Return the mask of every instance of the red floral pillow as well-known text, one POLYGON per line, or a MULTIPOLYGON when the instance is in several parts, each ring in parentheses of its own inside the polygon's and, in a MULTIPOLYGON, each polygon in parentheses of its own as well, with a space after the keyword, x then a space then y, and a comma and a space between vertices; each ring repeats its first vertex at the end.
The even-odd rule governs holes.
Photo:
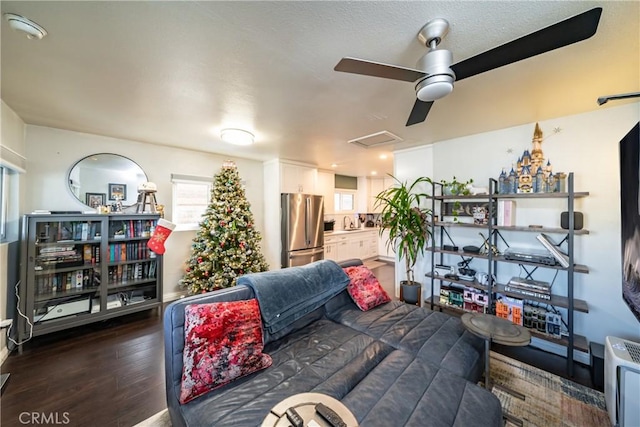
POLYGON ((239 378, 268 367, 273 363, 270 356, 262 353, 263 346, 262 326, 259 307, 256 298, 251 300, 187 305, 185 309, 185 344, 183 354, 183 371, 180 398, 181 405, 199 396, 239 378))
POLYGON ((372 272, 365 266, 346 267, 344 271, 349 276, 350 282, 347 287, 347 291, 355 303, 362 311, 366 311, 384 303, 391 301, 390 297, 381 286, 378 280, 372 272))

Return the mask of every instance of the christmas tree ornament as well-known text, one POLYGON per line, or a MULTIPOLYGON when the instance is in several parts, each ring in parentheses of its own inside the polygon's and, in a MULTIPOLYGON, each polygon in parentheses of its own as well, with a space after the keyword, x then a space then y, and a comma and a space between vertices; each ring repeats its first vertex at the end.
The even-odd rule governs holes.
POLYGON ((147 246, 155 253, 161 255, 165 253, 166 248, 164 247, 164 243, 168 237, 177 225, 164 219, 159 219, 154 231, 150 239, 147 243, 147 246))

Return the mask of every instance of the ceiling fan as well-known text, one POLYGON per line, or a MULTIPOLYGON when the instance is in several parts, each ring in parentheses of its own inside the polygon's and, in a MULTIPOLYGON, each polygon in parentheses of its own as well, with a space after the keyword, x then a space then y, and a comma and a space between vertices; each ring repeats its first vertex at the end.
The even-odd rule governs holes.
POLYGON ((436 48, 448 31, 449 23, 444 19, 438 18, 428 22, 418 33, 418 39, 430 50, 416 62, 418 69, 414 69, 349 57, 345 57, 334 67, 335 71, 352 73, 417 83, 415 87, 417 98, 405 126, 410 126, 425 121, 434 101, 448 95, 453 89, 454 82, 544 53, 590 38, 596 31, 603 8, 598 7, 527 35, 452 65, 452 52, 436 48))

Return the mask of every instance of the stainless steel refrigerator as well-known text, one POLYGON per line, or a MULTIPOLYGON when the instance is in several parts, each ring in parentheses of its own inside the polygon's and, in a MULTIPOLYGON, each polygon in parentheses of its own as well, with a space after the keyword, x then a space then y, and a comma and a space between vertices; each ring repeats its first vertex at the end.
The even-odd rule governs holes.
POLYGON ((323 197, 317 195, 282 193, 281 198, 281 237, 282 245, 281 264, 282 268, 304 265, 324 258, 324 224, 323 220, 324 212, 323 197))

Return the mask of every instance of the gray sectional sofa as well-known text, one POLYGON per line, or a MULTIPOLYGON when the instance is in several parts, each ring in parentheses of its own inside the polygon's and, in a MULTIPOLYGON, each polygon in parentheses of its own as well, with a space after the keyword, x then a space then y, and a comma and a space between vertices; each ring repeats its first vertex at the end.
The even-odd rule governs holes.
POLYGON ((459 319, 443 313, 393 301, 363 312, 353 302, 347 292, 342 268, 332 261, 321 261, 306 266, 244 276, 236 287, 190 297, 173 302, 165 309, 164 328, 167 403, 173 426, 260 426, 272 407, 287 397, 304 392, 324 393, 339 400, 348 407, 362 427, 421 426, 502 426, 502 412, 498 398, 477 384, 483 371, 483 342, 465 330, 459 319), (251 299, 257 296, 264 322, 265 352, 273 358, 273 364, 268 368, 237 380, 183 405, 179 403, 184 342, 184 310, 186 305, 251 299), (282 323, 283 316, 275 316, 281 323, 275 327, 263 306, 274 302, 257 290, 264 286, 303 290, 330 288, 340 292, 329 292, 325 300, 309 295, 297 304, 291 304, 301 297, 292 291, 281 296, 288 308, 287 322, 282 323))

